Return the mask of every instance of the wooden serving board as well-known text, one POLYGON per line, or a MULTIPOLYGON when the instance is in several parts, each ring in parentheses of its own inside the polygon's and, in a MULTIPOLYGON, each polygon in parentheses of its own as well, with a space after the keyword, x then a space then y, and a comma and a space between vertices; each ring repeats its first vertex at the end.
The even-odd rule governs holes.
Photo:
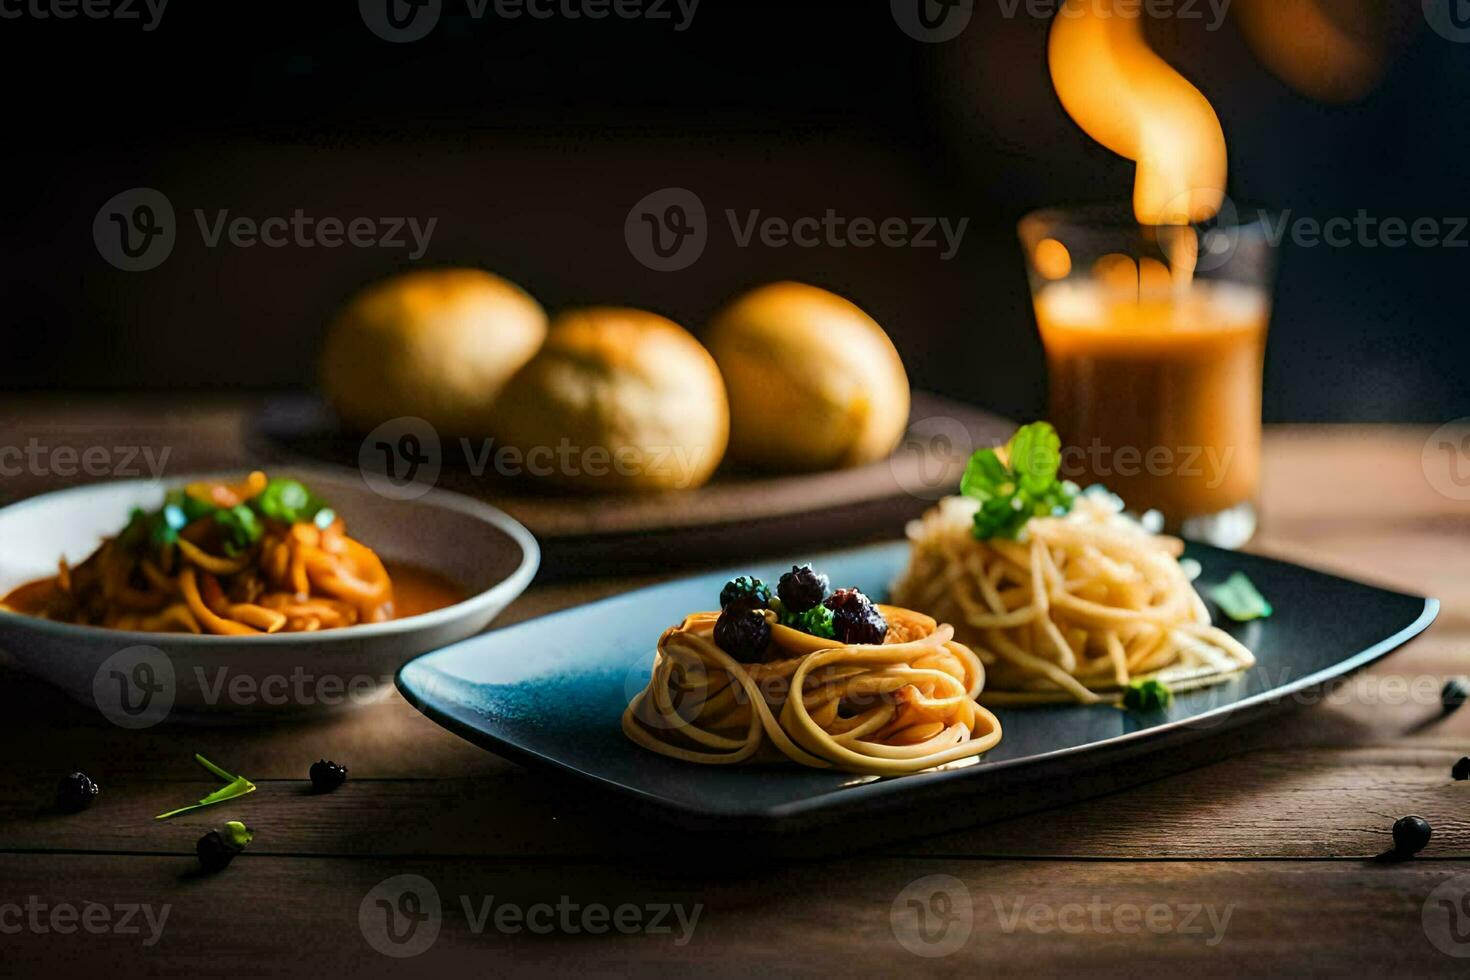
MULTIPOLYGON (((543 578, 563 578, 748 560, 755 557, 831 548, 901 534, 905 522, 954 489, 972 450, 1007 440, 1015 424, 977 408, 927 393, 914 392, 909 431, 895 453, 886 461, 859 468, 810 474, 772 475, 723 466, 709 485, 693 490, 593 496, 556 489, 529 477, 510 478, 471 464, 482 445, 444 439, 436 486, 484 499, 508 512, 531 530, 543 547, 543 578)), ((357 468, 362 438, 345 433, 328 407, 314 396, 298 395, 270 400, 251 426, 252 450, 283 460, 302 458, 357 468)))

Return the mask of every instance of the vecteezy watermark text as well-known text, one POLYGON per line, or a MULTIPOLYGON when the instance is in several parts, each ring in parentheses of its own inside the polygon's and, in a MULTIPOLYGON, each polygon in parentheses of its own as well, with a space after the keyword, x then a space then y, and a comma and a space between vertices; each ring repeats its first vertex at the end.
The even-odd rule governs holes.
POLYGON ((794 218, 764 216, 758 208, 742 215, 731 209, 724 211, 733 237, 739 248, 749 247, 753 240, 769 248, 799 247, 866 248, 874 247, 899 248, 943 249, 939 254, 940 261, 949 261, 956 254, 969 222, 968 216, 953 222, 947 217, 880 218, 842 216, 829 207, 822 216, 802 216, 794 218))
MULTIPOLYGON (((554 901, 525 903, 509 901, 491 894, 476 896, 460 894, 457 902, 469 931, 477 936, 489 931, 505 934, 608 934, 668 936, 673 945, 682 947, 690 943, 704 909, 702 902, 691 905, 664 902, 607 904, 599 902, 580 902, 565 894, 554 901)), ((442 927, 444 914, 442 898, 433 882, 419 875, 407 874, 387 878, 369 890, 359 905, 359 928, 368 944, 388 957, 403 958, 420 955, 434 944, 442 927)))
POLYGON ((81 932, 93 935, 131 935, 144 936, 140 944, 145 947, 155 946, 161 937, 172 908, 172 904, 126 903, 106 904, 88 901, 78 905, 67 902, 49 903, 32 894, 23 902, 0 902, 0 934, 15 935, 24 932, 40 935, 71 935, 81 932))
POLYGON ((195 681, 205 703, 214 706, 222 703, 232 706, 247 707, 259 704, 274 707, 341 706, 347 704, 365 704, 376 700, 393 682, 393 674, 378 675, 356 674, 347 676, 313 672, 297 665, 289 674, 269 674, 262 676, 232 671, 223 667, 208 671, 201 667, 194 667, 195 681))
POLYGON ((1237 906, 1233 901, 1222 908, 1206 903, 1153 903, 1146 905, 1124 902, 1107 902, 1100 896, 1093 896, 1086 902, 1055 903, 1019 896, 1013 899, 991 896, 991 902, 1001 931, 1008 934, 1023 931, 1043 935, 1054 933, 1077 934, 1166 934, 1202 937, 1205 946, 1215 947, 1223 940, 1230 920, 1237 906))
POLYGON ((493 438, 484 438, 477 449, 467 437, 460 440, 467 471, 477 477, 489 472, 508 477, 533 476, 602 477, 614 474, 624 477, 633 477, 645 473, 673 472, 675 486, 687 486, 694 473, 704 471, 709 447, 685 446, 634 447, 580 446, 563 437, 556 446, 542 445, 525 448, 507 445, 496 446, 493 438))
POLYGON ((1422 907, 1422 926, 1431 943, 1441 952, 1448 956, 1461 959, 1470 958, 1470 874, 1460 874, 1441 882, 1430 892, 1422 907))
POLYGON ((1276 247, 1289 238, 1292 244, 1301 248, 1313 248, 1323 245, 1335 248, 1353 247, 1394 249, 1410 246, 1420 248, 1470 248, 1470 237, 1466 233, 1470 225, 1470 217, 1459 216, 1406 218, 1394 216, 1380 217, 1361 209, 1352 217, 1340 215, 1323 219, 1296 216, 1288 209, 1273 218, 1267 211, 1258 212, 1271 244, 1276 247))
POLYGON ((896 897, 890 908, 890 923, 895 939, 907 951, 926 958, 945 957, 965 948, 978 920, 990 912, 1000 933, 1127 935, 1143 933, 1201 938, 1207 947, 1216 947, 1223 941, 1237 903, 1220 906, 1197 902, 1140 904, 1110 901, 1098 894, 1083 901, 1058 902, 1024 895, 988 895, 988 903, 975 903, 968 886, 958 878, 942 874, 927 876, 909 883, 896 897))
POLYGON ((236 247, 249 248, 259 244, 273 249, 285 246, 335 248, 347 245, 354 247, 400 249, 407 247, 411 237, 413 248, 407 253, 410 259, 420 259, 426 251, 438 220, 435 216, 422 223, 416 217, 358 217, 347 220, 335 217, 314 218, 298 207, 290 215, 261 218, 246 216, 231 216, 229 209, 218 209, 210 218, 202 208, 193 212, 203 241, 207 247, 214 248, 223 240, 236 247))
POLYGON ((112 446, 93 445, 84 447, 43 444, 39 438, 33 436, 22 446, 0 446, 0 476, 11 477, 26 475, 42 477, 55 476, 67 478, 82 475, 97 477, 112 476, 121 478, 147 475, 154 479, 161 478, 172 448, 128 445, 112 446))
MULTIPOLYGON (((334 249, 339 247, 370 248, 404 251, 412 261, 424 257, 438 222, 438 217, 378 216, 315 216, 298 207, 288 214, 260 216, 235 214, 228 208, 194 208, 192 214, 204 248, 232 247, 277 249, 285 247, 334 249)), ((161 265, 173 251, 179 232, 172 201, 155 188, 140 187, 122 191, 103 204, 93 219, 93 236, 100 255, 110 264, 125 271, 145 271, 161 265)))
MULTIPOLYGON (((767 214, 761 209, 740 210, 728 208, 722 213, 735 247, 864 249, 876 247, 933 250, 942 262, 955 258, 969 224, 969 217, 845 215, 830 207, 821 213, 791 216, 767 214)), ((633 205, 624 222, 624 238, 631 255, 646 267, 658 271, 678 271, 692 266, 704 252, 711 230, 705 207, 699 196, 687 188, 669 187, 650 192, 633 205)))
POLYGON ((1134 446, 1107 447, 1100 439, 1094 439, 1086 446, 1068 445, 1061 450, 1060 475, 1074 481, 1084 477, 1105 483, 1113 476, 1126 478, 1140 476, 1202 478, 1207 489, 1216 489, 1224 483, 1239 448, 1234 446, 1151 446, 1146 448, 1134 446))
POLYGON ((471 932, 479 934, 491 927, 497 932, 512 934, 524 932, 541 935, 556 933, 569 934, 601 934, 614 932, 625 935, 645 934, 670 936, 673 945, 682 947, 690 943, 704 907, 701 902, 690 906, 677 903, 620 904, 613 906, 597 902, 580 903, 563 894, 555 904, 543 902, 526 905, 496 900, 494 895, 481 896, 477 901, 463 894, 460 901, 471 932))
MULTIPOLYGON (((1050 21, 1060 17, 1094 16, 1103 19, 1140 19, 1208 20, 1204 28, 1209 31, 1220 30, 1233 0, 1071 0, 993 0, 1000 18, 1012 20, 1023 16, 1031 19, 1050 21)), ((955 39, 968 27, 979 4, 978 0, 890 0, 890 10, 897 25, 913 39, 927 43, 941 43, 955 39)))
POLYGON ((1051 20, 1058 17, 1072 18, 1091 15, 1100 19, 1201 20, 1208 18, 1205 30, 1217 31, 1223 24, 1234 0, 1069 0, 994 0, 1003 18, 1013 19, 1020 15, 1039 20, 1051 20))
POLYGON ((1451 500, 1470 501, 1470 417, 1453 420, 1437 429, 1426 441, 1421 454, 1421 464, 1425 477, 1434 490, 1451 500))
POLYGON ((1426 20, 1434 31, 1446 39, 1458 43, 1470 43, 1470 6, 1462 0, 1422 0, 1422 6, 1426 20))
POLYGON ((138 21, 145 33, 157 29, 169 0, 0 0, 0 19, 69 20, 81 17, 92 20, 113 20, 123 22, 138 21))
MULTIPOLYGON (((701 0, 463 0, 463 13, 476 22, 491 17, 504 21, 537 20, 599 21, 609 19, 638 20, 672 25, 673 32, 682 32, 689 29, 701 0)), ((458 6, 441 0, 359 0, 359 11, 364 23, 373 34, 391 43, 408 43, 420 40, 432 33, 447 8, 458 6)))
MULTIPOLYGON (((658 476, 661 484, 687 488, 697 473, 705 472, 712 447, 700 445, 607 446, 578 444, 563 436, 557 444, 523 446, 499 444, 491 437, 475 442, 463 436, 458 442, 463 470, 478 478, 490 473, 509 478, 658 476)), ((367 485, 384 498, 403 500, 421 497, 437 484, 448 450, 442 443, 436 428, 424 418, 400 417, 383 422, 365 437, 359 448, 359 468, 367 485)))
POLYGON ((166 654, 156 647, 141 645, 122 649, 101 663, 93 676, 93 700, 101 715, 117 726, 132 730, 152 727, 167 719, 180 699, 181 689, 190 699, 211 707, 329 708, 373 703, 391 689, 392 674, 340 673, 297 665, 288 672, 243 671, 223 666, 208 668, 196 665, 191 672, 180 673, 166 654))

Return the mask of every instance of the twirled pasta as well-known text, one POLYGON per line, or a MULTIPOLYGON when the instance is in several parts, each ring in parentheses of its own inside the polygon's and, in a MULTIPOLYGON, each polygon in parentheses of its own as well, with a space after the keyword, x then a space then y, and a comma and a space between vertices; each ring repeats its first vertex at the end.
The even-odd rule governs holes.
POLYGON ((882 645, 845 645, 780 625, 774 612, 764 611, 773 635, 767 663, 740 663, 712 640, 718 612, 695 613, 662 634, 649 684, 627 707, 621 725, 629 738, 652 751, 689 762, 719 765, 786 759, 808 766, 882 776, 911 773, 979 756, 1001 741, 1001 723, 975 700, 985 684, 985 666, 969 648, 953 640, 953 628, 910 610, 880 605, 889 630, 882 645))
POLYGON ((1254 654, 1231 635, 1212 625, 1208 611, 1179 561, 1184 544, 1176 538, 1154 534, 1120 513, 1122 503, 1106 494, 1084 494, 1068 516, 1031 519, 1022 540, 977 540, 971 532, 978 502, 964 497, 946 498, 907 529, 913 548, 909 566, 892 589, 895 600, 919 605, 956 623, 957 632, 991 667, 991 683, 980 699, 992 705, 1117 701, 1131 682, 1154 679, 1179 692, 1226 681, 1255 664, 1254 654))

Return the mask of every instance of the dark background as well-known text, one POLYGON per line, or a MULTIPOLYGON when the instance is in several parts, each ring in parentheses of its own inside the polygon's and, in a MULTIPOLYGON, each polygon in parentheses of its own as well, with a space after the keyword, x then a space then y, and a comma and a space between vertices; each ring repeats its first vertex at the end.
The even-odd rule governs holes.
MULTIPOLYGON (((321 331, 334 308, 359 285, 410 264, 406 249, 204 246, 192 211, 253 216, 438 217, 425 264, 478 264, 521 283, 551 309, 593 302, 647 306, 698 330, 718 304, 745 287, 776 278, 804 279, 849 295, 890 330, 917 384, 1018 416, 1044 410, 1044 372, 1013 228, 1022 213, 1041 205, 1127 199, 1132 166, 1092 143, 1061 111, 1045 73, 1046 22, 979 0, 964 34, 945 44, 918 43, 898 28, 887 3, 703 1, 685 32, 669 21, 470 18, 463 0, 447 0, 440 24, 421 42, 391 45, 369 32, 353 1, 171 3, 154 31, 128 20, 0 18, 0 80, 7 96, 0 278, 7 316, 6 389, 281 389, 311 384, 321 331), (969 216, 971 227, 952 261, 932 249, 737 247, 723 218, 725 208, 792 219, 833 209, 847 217, 969 216), (667 185, 695 190, 711 214, 710 244, 698 263, 681 272, 654 273, 632 258, 622 228, 633 202, 667 185), (163 190, 178 213, 178 244, 158 269, 129 274, 104 263, 92 239, 92 220, 107 198, 138 185, 163 190)), ((1214 33, 1181 21, 1152 30, 1157 47, 1212 99, 1231 145, 1231 196, 1308 216, 1449 217, 1470 214, 1470 48, 1430 31, 1411 0, 1396 56, 1377 90, 1351 105, 1324 105, 1296 93, 1259 64, 1234 23, 1214 33)), ((1286 248, 1268 363, 1266 411, 1271 420, 1445 420, 1470 414, 1470 338, 1463 303, 1470 248, 1286 248)))

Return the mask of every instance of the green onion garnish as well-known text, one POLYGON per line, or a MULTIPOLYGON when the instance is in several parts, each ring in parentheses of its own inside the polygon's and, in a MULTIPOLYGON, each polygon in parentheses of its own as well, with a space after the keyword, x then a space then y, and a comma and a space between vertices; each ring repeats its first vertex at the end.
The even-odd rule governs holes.
POLYGON ((238 798, 255 791, 256 786, 246 778, 229 773, 200 755, 195 753, 195 760, 219 779, 225 781, 226 785, 207 795, 195 803, 156 815, 155 820, 161 820, 207 806, 238 798))

